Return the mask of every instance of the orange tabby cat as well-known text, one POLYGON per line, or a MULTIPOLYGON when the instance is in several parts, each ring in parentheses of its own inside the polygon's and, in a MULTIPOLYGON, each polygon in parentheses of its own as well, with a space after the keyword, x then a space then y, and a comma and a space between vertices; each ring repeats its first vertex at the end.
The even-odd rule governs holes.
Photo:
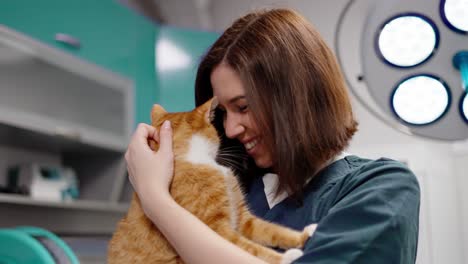
MULTIPOLYGON (((159 129, 164 120, 170 120, 173 131, 174 175, 170 191, 175 201, 192 213, 223 237, 245 250, 269 263, 289 263, 301 256, 303 251, 296 249, 291 249, 282 254, 262 245, 266 245, 286 249, 291 248, 302 248, 305 242, 315 229, 315 225, 311 225, 300 232, 264 221, 252 215, 246 205, 237 180, 229 168, 216 164, 215 159, 219 146, 219 139, 216 131, 210 122, 214 108, 218 105, 215 98, 190 112, 174 113, 168 113, 159 105, 154 106, 151 113, 152 125, 159 129)), ((108 263, 184 263, 165 238, 145 215, 141 207, 138 197, 134 194, 129 210, 125 218, 121 220, 109 244, 108 263)), ((158 149, 157 142, 151 141, 151 146, 154 150, 158 149)))

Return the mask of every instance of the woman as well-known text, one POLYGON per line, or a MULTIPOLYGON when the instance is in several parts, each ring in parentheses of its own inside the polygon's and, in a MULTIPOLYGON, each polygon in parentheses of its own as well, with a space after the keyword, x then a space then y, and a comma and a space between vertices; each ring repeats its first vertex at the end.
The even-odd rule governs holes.
MULTIPOLYGON (((242 145, 250 159, 246 171, 235 168, 242 177, 249 205, 253 212, 262 218, 300 230, 310 223, 318 223, 317 231, 304 247, 304 255, 294 263, 414 263, 416 256, 420 194, 416 178, 403 164, 389 159, 369 160, 342 153, 355 132, 357 126, 339 67, 334 56, 318 33, 303 17, 291 10, 277 9, 268 11, 251 13, 234 22, 213 45, 200 63, 196 83, 196 104, 200 105, 214 95, 219 101, 218 113, 215 123, 223 136, 223 147, 242 145)), ((262 263, 262 261, 238 248, 219 236, 196 218, 174 202, 168 191, 172 176, 173 162, 170 124, 166 124, 159 132, 147 125, 139 125, 133 137, 126 155, 131 181, 140 198, 146 213, 187 263, 262 263), (154 154, 146 144, 149 137, 160 141, 160 150, 154 154)))

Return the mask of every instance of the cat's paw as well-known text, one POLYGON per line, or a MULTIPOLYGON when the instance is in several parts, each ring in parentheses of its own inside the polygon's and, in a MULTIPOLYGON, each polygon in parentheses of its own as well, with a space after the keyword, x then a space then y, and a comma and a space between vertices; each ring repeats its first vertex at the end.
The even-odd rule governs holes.
POLYGON ((290 249, 288 250, 284 253, 280 264, 289 264, 301 257, 303 255, 303 251, 299 249, 297 249, 293 248, 295 249, 290 249))
POLYGON ((317 227, 317 224, 311 224, 309 225, 304 228, 304 232, 308 234, 309 237, 311 237, 314 233, 317 227))

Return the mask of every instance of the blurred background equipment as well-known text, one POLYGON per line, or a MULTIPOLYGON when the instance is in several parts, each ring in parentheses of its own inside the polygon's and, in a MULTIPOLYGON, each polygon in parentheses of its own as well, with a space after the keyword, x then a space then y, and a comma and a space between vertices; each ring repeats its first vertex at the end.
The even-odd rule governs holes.
POLYGON ((406 1, 402 0, 378 1, 355 0, 349 1, 338 22, 335 39, 338 56, 350 88, 353 93, 363 106, 386 124, 404 133, 439 140, 463 143, 468 137, 467 113, 465 105, 468 79, 468 55, 466 50, 468 46, 467 24, 468 20, 468 0, 448 0, 436 1, 418 0, 406 1), (366 16, 361 16, 364 8, 366 16), (350 38, 350 33, 356 37, 350 38))
POLYGON ((22 190, 29 195, 32 199, 39 200, 62 202, 70 201, 78 199, 79 194, 78 181, 75 171, 69 167, 64 167, 34 163, 26 164, 13 166, 8 169, 8 181, 7 186, 13 190, 22 190))
POLYGON ((5 229, 0 229, 0 263, 5 264, 78 264, 80 263, 78 259, 71 249, 64 241, 54 234, 42 228, 27 226, 18 227, 5 229))

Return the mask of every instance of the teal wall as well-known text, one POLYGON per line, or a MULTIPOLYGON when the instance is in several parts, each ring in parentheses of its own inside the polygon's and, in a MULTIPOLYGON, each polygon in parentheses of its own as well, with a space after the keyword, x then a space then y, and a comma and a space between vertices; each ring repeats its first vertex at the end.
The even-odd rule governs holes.
MULTIPOLYGON (((42 0, 38 1, 22 0, 2 0, 0 4, 0 23, 34 38, 48 45, 64 50, 77 56, 124 75, 129 75, 129 64, 132 58, 135 46, 134 40, 141 26, 143 18, 127 8, 112 0, 79 0, 42 0), (55 40, 55 33, 65 33, 79 39, 82 45, 79 49, 65 45, 55 40)), ((149 21, 144 27, 151 27, 149 21)))
MULTIPOLYGON (((219 34, 214 32, 198 31, 186 29, 164 26, 159 27, 157 40, 173 45, 172 50, 177 50, 181 52, 189 58, 189 63, 170 69, 156 69, 157 75, 157 103, 162 105, 168 111, 174 112, 181 111, 185 111, 193 109, 195 105, 194 94, 194 86, 198 65, 202 57, 219 36, 219 34)), ((171 57, 167 54, 160 54, 166 58, 171 57)))
POLYGON ((149 27, 145 26, 146 22, 142 21, 142 24, 139 30, 140 34, 137 35, 135 41, 135 59, 132 66, 133 71, 132 74, 135 86, 137 88, 135 92, 135 125, 142 122, 145 123, 150 123, 150 112, 153 105, 157 100, 157 89, 158 91, 157 77, 155 71, 154 45, 158 35, 159 27, 155 25, 149 27))

